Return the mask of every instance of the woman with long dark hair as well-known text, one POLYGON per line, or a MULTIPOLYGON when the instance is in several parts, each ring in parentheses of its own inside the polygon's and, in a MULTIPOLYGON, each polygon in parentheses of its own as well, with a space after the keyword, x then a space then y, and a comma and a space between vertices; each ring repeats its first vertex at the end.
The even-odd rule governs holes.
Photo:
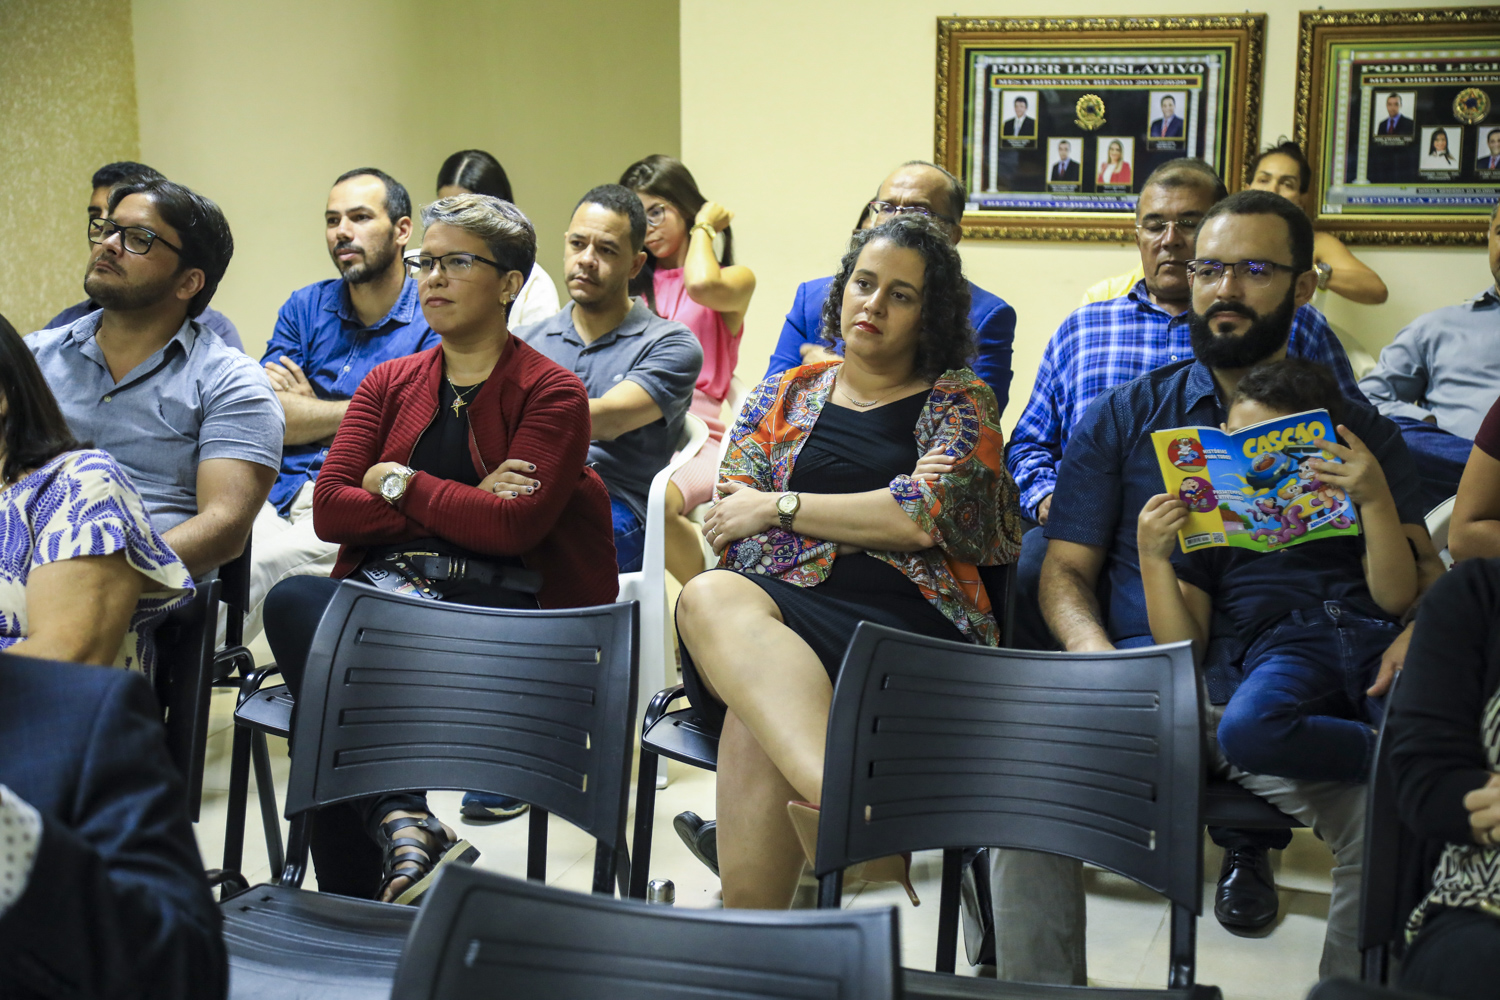
POLYGON ((28 347, 10 324, 0 316, 0 650, 40 658, 149 670, 154 660, 152 632, 166 612, 190 601, 194 588, 188 570, 153 528, 141 497, 125 472, 106 454, 75 440, 28 347))
POLYGON ((747 267, 733 264, 732 212, 702 196, 690 171, 677 159, 657 153, 629 166, 619 183, 637 193, 647 214, 647 263, 630 287, 632 294, 644 295, 656 313, 690 327, 703 349, 703 362, 690 411, 708 424, 711 438, 696 457, 675 474, 667 492, 666 567, 683 584, 705 568, 697 528, 685 515, 711 498, 718 469, 719 446, 726 428, 722 412, 737 361, 745 314, 755 288, 755 276, 747 267), (722 233, 723 255, 715 255, 714 239, 722 233))
MULTIPOLYGON (((1020 527, 1016 488, 1003 466, 1003 440, 994 392, 967 366, 976 349, 968 317, 970 291, 947 230, 931 219, 901 216, 853 236, 823 307, 825 340, 845 347, 843 359, 806 365, 768 378, 751 394, 733 429, 717 498, 703 529, 721 564, 685 585, 677 610, 688 696, 701 711, 724 718, 719 754, 717 852, 726 907, 783 908, 790 903, 807 847, 815 842, 828 715, 836 676, 849 640, 862 620, 929 636, 992 645, 999 639, 995 615, 974 567, 1014 561, 1019 551, 1020 527)), ((866 865, 865 879, 907 881, 901 858, 866 865)))
MULTIPOLYGON (((472 149, 455 152, 444 161, 437 176, 436 193, 438 198, 467 193, 487 195, 514 204, 512 187, 504 168, 492 154, 482 150, 472 149)), ((555 315, 560 308, 556 285, 539 263, 534 261, 519 293, 511 304, 508 319, 509 328, 514 329, 555 315)))

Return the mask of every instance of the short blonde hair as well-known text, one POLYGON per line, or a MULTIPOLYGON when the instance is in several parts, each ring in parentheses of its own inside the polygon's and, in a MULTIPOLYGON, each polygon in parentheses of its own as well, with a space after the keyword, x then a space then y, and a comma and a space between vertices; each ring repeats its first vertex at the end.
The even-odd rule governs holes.
POLYGON ((505 271, 519 271, 524 277, 529 275, 535 262, 536 250, 536 237, 533 225, 522 212, 511 203, 489 195, 466 193, 446 197, 423 207, 421 214, 424 228, 440 223, 472 234, 484 241, 493 260, 505 271))

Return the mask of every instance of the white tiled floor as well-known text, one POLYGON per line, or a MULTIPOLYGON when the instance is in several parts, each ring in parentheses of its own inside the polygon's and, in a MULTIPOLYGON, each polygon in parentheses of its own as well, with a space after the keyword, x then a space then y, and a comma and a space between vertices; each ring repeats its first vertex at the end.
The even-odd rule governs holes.
MULTIPOLYGON (((1221 855, 1210 845, 1205 860, 1205 915, 1198 923, 1198 980, 1220 986, 1227 1000, 1286 1000, 1303 997, 1316 980, 1328 903, 1330 854, 1308 831, 1297 831, 1292 846, 1278 858, 1283 913, 1269 935, 1253 940, 1227 934, 1211 916, 1212 893, 1221 855)), ((1095 985, 1165 986, 1168 938, 1168 908, 1161 898, 1113 874, 1091 869, 1087 875, 1089 977, 1095 985)), ((714 774, 673 764, 670 787, 658 793, 651 875, 675 882, 677 906, 718 907, 718 880, 687 851, 671 828, 672 816, 688 808, 707 818, 714 815, 714 774)), ((912 909, 900 887, 889 886, 846 893, 846 906, 897 905, 901 916, 905 966, 933 968, 941 860, 939 852, 927 852, 916 857, 912 878, 925 905, 912 909)), ((222 857, 230 752, 232 694, 220 691, 214 697, 199 844, 206 864, 217 867, 222 857)), ((458 814, 461 792, 436 792, 429 798, 437 815, 468 837, 483 852, 478 866, 518 876, 524 875, 527 822, 523 819, 492 825, 462 824, 458 814)), ((592 880, 593 842, 555 816, 550 825, 547 877, 550 884, 587 892, 592 880)), ((255 799, 252 795, 245 841, 245 873, 253 885, 270 878, 255 799)), ((288 772, 285 742, 272 739, 272 755, 280 805, 288 772)))

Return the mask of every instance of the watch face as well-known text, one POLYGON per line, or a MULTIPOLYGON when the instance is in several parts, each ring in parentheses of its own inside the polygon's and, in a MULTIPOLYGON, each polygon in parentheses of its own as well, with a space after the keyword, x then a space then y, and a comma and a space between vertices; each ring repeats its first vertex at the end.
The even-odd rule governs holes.
POLYGON ((797 497, 792 494, 784 494, 777 502, 777 508, 780 513, 785 514, 792 514, 797 508, 797 497))
POLYGON ((389 473, 382 479, 381 486, 381 492, 384 497, 388 499, 394 499, 401 494, 401 482, 400 477, 393 473, 389 473))

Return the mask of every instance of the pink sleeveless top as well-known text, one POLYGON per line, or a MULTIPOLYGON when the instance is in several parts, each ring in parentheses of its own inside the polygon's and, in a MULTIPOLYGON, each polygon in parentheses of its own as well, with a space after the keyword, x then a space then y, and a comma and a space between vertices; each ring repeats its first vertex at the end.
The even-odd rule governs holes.
POLYGON ((654 273, 653 287, 658 311, 663 317, 682 323, 692 330, 700 342, 703 353, 703 365, 695 387, 698 391, 720 404, 727 398, 738 355, 739 337, 731 335, 721 315, 716 311, 694 301, 686 292, 683 269, 658 269, 654 273))

